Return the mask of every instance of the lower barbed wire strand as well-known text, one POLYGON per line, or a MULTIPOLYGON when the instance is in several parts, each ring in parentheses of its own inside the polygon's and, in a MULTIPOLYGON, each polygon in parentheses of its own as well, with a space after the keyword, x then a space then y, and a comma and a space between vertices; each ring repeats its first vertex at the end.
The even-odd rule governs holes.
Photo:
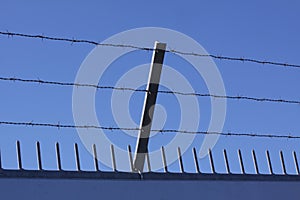
MULTIPOLYGON (((170 133, 194 134, 211 135, 232 136, 243 136, 250 137, 271 138, 275 138, 296 139, 300 139, 300 136, 298 136, 290 134, 277 134, 255 133, 248 133, 226 132, 217 132, 197 131, 179 130, 173 129, 152 129, 151 132, 170 133)), ((26 122, 4 121, 0 121, 0 125, 24 126, 43 127, 67 128, 82 129, 98 129, 114 131, 123 131, 121 130, 128 131, 139 131, 142 129, 131 127, 133 128, 127 127, 108 127, 104 126, 88 125, 78 125, 64 124, 56 123, 58 124, 48 123, 42 123, 26 122)))
MULTIPOLYGON (((275 98, 262 98, 246 96, 238 95, 240 96, 225 95, 221 95, 202 93, 197 93, 173 91, 160 90, 156 92, 158 93, 165 94, 189 96, 207 97, 223 99, 242 100, 246 100, 260 102, 286 103, 287 104, 296 104, 300 105, 300 100, 277 99, 275 98)), ((2 81, 19 82, 30 83, 34 83, 50 85, 68 86, 79 87, 89 87, 97 89, 101 89, 118 90, 123 91, 144 92, 149 92, 145 89, 138 89, 126 87, 125 87, 104 86, 91 84, 81 83, 62 82, 56 81, 49 81, 38 79, 27 79, 11 77, 0 77, 1 82, 2 81)))

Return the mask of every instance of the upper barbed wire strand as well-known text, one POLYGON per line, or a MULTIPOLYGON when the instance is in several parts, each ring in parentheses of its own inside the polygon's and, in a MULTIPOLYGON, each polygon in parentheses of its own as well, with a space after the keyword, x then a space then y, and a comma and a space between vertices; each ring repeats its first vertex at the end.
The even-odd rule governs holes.
MULTIPOLYGON (((140 50, 148 51, 152 51, 155 49, 147 47, 143 47, 127 44, 122 44, 102 43, 91 40, 68 38, 54 37, 42 35, 29 34, 12 32, 6 31, 7 32, 1 31, 0 30, 0 35, 5 35, 11 37, 15 36, 19 37, 32 38, 47 40, 58 41, 63 41, 73 43, 84 43, 93 45, 104 46, 120 48, 130 48, 140 50)), ((179 50, 175 50, 169 49, 170 50, 166 50, 166 52, 173 53, 181 55, 193 56, 202 57, 210 57, 215 59, 224 60, 234 61, 247 62, 255 63, 265 65, 273 65, 283 67, 300 68, 300 64, 295 64, 279 62, 271 61, 266 61, 257 59, 247 58, 236 57, 224 56, 220 56, 212 54, 201 54, 194 52, 184 52, 179 50)))

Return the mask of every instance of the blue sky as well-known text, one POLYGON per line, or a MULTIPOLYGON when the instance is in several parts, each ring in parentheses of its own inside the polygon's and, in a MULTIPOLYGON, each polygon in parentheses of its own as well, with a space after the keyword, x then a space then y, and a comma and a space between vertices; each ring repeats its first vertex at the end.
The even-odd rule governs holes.
MULTIPOLYGON (((33 34, 42 34, 52 36, 102 41, 115 34, 130 29, 151 26, 169 28, 186 34, 202 45, 208 53, 227 56, 256 58, 262 60, 272 60, 281 62, 300 63, 298 54, 300 45, 298 20, 299 16, 299 2, 261 1, 242 2, 238 1, 171 1, 150 1, 146 2, 136 1, 109 1, 105 2, 93 1, 50 1, 46 3, 37 1, 7 1, 2 3, 0 10, 0 30, 33 34)), ((41 40, 0 36, 0 76, 73 82, 81 63, 95 46, 84 44, 74 44, 41 40)), ((1 108, 0 120, 7 121, 46 122, 68 124, 73 124, 72 109, 72 87, 62 87, 32 84, 24 84, 1 81, 0 85, 1 97, 1 108)), ((298 82, 300 73, 299 69, 295 69, 249 63, 235 62, 215 60, 224 82, 227 95, 243 95, 259 97, 292 99, 296 100, 300 98, 298 82)), ((75 130, 45 128, 0 126, 0 140, 3 164, 7 168, 16 168, 15 147, 16 138, 22 141, 24 168, 36 169, 35 149, 34 142, 41 140, 44 167, 48 169, 56 169, 54 143, 59 140, 62 146, 63 168, 68 169, 75 169, 72 144, 80 141, 75 130)), ((224 131, 284 134, 298 134, 300 130, 298 125, 299 105, 228 100, 224 131)), ((276 172, 281 173, 278 150, 284 150, 289 167, 287 172, 294 173, 291 150, 297 150, 299 140, 283 139, 271 139, 236 137, 221 137, 214 149, 218 172, 225 172, 225 167, 221 158, 221 149, 228 149, 233 171, 239 172, 239 167, 236 158, 236 152, 240 147, 245 154, 245 162, 251 163, 250 150, 256 149, 261 163, 260 167, 263 172, 267 171, 264 151, 270 148, 276 172)), ((112 66, 111 71, 107 72, 106 83, 114 83, 110 76, 117 75, 135 66, 150 61, 151 52, 134 52, 126 58, 121 59, 112 66)), ((170 117, 166 128, 177 128, 176 118, 180 113, 176 109, 176 101, 164 96, 158 96, 158 102, 165 106, 170 117), (175 108, 165 102, 172 101, 175 108)), ((199 130, 206 130, 210 115, 208 98, 199 98, 199 105, 203 111, 199 130)), ((130 110, 135 121, 139 122, 143 98, 143 94, 134 94, 130 110)), ((202 85, 201 77, 194 77, 187 64, 182 73, 188 75, 196 91, 205 93, 208 89, 202 85)), ((165 63, 180 70, 185 63, 175 56, 171 54, 166 55, 165 63)), ((108 136, 124 148, 128 144, 135 145, 135 139, 126 137, 121 142, 117 132, 108 136)), ((106 116, 107 126, 115 125, 108 112, 101 113, 105 104, 97 103, 97 116, 106 116)), ((81 152, 84 156, 82 167, 88 170, 93 168, 91 158, 82 146, 81 152)), ((152 143, 153 147, 163 145, 172 136, 166 134, 157 136, 157 143, 152 143)), ((96 94, 96 100, 110 102, 110 92, 96 94)), ((187 170, 194 171, 190 153, 185 153, 187 170)), ((194 146, 198 148, 204 136, 197 136, 194 146)), ((209 171, 206 157, 202 163, 203 171, 209 171)), ((249 164, 246 170, 253 173, 253 166, 249 164)), ((174 165, 171 169, 179 168, 174 165)))

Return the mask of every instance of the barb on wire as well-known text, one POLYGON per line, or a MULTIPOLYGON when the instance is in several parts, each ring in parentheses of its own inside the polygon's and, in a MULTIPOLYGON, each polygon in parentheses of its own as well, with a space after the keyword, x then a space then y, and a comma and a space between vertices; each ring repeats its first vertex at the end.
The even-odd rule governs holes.
MULTIPOLYGON (((256 133, 248 133, 226 132, 218 132, 196 131, 179 130, 173 129, 157 129, 159 130, 152 129, 151 132, 170 133, 194 134, 209 135, 233 136, 241 136, 252 137, 267 138, 296 139, 300 139, 300 136, 293 135, 289 134, 274 134, 260 133, 262 134, 256 133)), ((4 121, 0 121, 0 125, 24 126, 46 127, 63 128, 84 129, 98 129, 116 131, 120 131, 124 130, 129 131, 138 131, 142 130, 139 128, 135 128, 123 127, 124 128, 116 127, 110 127, 91 125, 76 125, 64 124, 56 123, 58 124, 48 123, 44 123, 24 122, 4 121)))
MULTIPOLYGON (((57 37, 53 37, 41 35, 29 34, 11 32, 5 31, 7 32, 1 31, 0 30, 0 35, 5 35, 11 37, 15 36, 29 38, 45 39, 46 40, 59 41, 70 42, 71 44, 76 43, 84 43, 94 45, 102 46, 115 47, 124 48, 128 48, 147 51, 153 51, 154 49, 152 48, 136 46, 128 44, 117 44, 101 43, 94 41, 90 40, 74 39, 57 37)), ((266 65, 264 64, 286 67, 300 68, 300 64, 294 64, 279 62, 269 61, 265 61, 257 59, 245 58, 233 57, 225 56, 221 56, 210 54, 202 54, 191 52, 183 52, 183 51, 168 49, 170 50, 166 50, 166 52, 184 55, 202 57, 210 57, 215 59, 224 60, 234 61, 249 62, 266 65)))
MULTIPOLYGON (((11 77, 0 77, 0 80, 5 81, 20 82, 31 83, 35 83, 51 85, 67 86, 86 87, 90 87, 98 89, 105 89, 118 90, 125 91, 144 92, 149 92, 145 89, 137 89, 125 87, 103 86, 96 85, 90 84, 86 84, 66 82, 51 81, 47 81, 39 79, 26 79, 11 77)), ((277 103, 296 104, 300 104, 300 100, 275 99, 271 98, 263 98, 244 96, 217 95, 213 94, 201 93, 191 93, 174 91, 160 90, 159 89, 158 93, 167 94, 174 94, 187 96, 191 96, 208 97, 226 99, 241 100, 245 100, 261 102, 272 102, 277 103)))

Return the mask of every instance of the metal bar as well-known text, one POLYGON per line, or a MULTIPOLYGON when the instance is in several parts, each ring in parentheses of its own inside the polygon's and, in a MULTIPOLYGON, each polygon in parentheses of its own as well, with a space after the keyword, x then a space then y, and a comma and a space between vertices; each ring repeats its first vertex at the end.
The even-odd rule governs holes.
POLYGON ((37 154, 38 166, 38 170, 42 170, 43 169, 42 166, 41 153, 40 144, 38 141, 36 144, 37 150, 37 154))
POLYGON ((148 91, 145 95, 143 110, 141 120, 140 126, 140 130, 137 141, 136 150, 135 148, 134 168, 136 172, 143 172, 146 154, 148 153, 148 145, 153 116, 157 95, 160 79, 161 72, 163 63, 166 46, 166 44, 164 43, 155 42, 155 48, 154 46, 155 51, 153 51, 152 61, 150 69, 147 87, 147 91, 148 91))
POLYGON ((229 163, 227 153, 227 152, 224 148, 223 152, 225 160, 226 167, 228 175, 229 174, 231 174, 229 163))
POLYGON ((98 160, 97 149, 95 144, 93 144, 93 151, 94 157, 95 169, 96 171, 100 171, 99 166, 98 160))
POLYGON ((163 163, 165 172, 167 173, 168 171, 168 167, 166 158, 165 153, 164 147, 163 146, 161 147, 162 157, 163 163))
POLYGON ((59 171, 63 170, 62 169, 61 159, 60 152, 59 144, 57 141, 56 145, 56 149, 57 159, 57 166, 59 171))
POLYGON ((112 167, 114 172, 117 172, 116 160, 115 155, 114 147, 111 143, 111 149, 112 163, 112 167))
POLYGON ((132 173, 134 171, 133 160, 132 154, 131 147, 132 146, 128 145, 128 150, 130 165, 132 173))
POLYGON ((270 172, 270 174, 274 174, 273 171, 273 169, 270 157, 269 151, 267 149, 266 154, 268 163, 270 172))
POLYGON ((283 174, 286 175, 287 174, 286 167, 284 159, 283 153, 281 150, 280 153, 281 162, 283 170, 283 174))
POLYGON ((79 155, 78 144, 76 143, 74 144, 75 152, 75 156, 77 168, 78 171, 81 171, 81 168, 79 155))
POLYGON ((260 174, 257 161, 256 155, 254 150, 252 150, 252 154, 254 162, 254 166, 256 171, 256 174, 260 174))
POLYGON ((296 169, 297 174, 299 175, 299 166, 296 153, 297 152, 293 151, 293 155, 296 169))
MULTIPOLYGON (((150 173, 143 173, 144 180, 156 180, 160 181, 167 182, 171 180, 182 181, 182 185, 187 183, 184 181, 190 181, 199 180, 199 182, 206 181, 203 183, 210 184, 216 181, 215 185, 216 184, 222 185, 226 181, 229 183, 233 181, 237 181, 243 184, 249 182, 252 184, 256 182, 260 184, 264 182, 269 181, 274 183, 279 181, 290 182, 300 182, 300 176, 296 175, 287 175, 251 174, 209 174, 203 173, 199 174, 195 173, 168 173, 152 172, 150 173)), ((101 173, 93 171, 72 171, 42 170, 43 171, 35 170, 2 170, 0 174, 0 179, 19 179, 44 179, 46 182, 50 178, 54 180, 71 180, 75 181, 82 180, 104 180, 102 181, 116 180, 120 181, 121 180, 141 180, 140 174, 136 173, 126 172, 101 172, 101 173)))
POLYGON ((241 150, 239 148, 238 153, 239 159, 241 167, 242 173, 245 174, 245 170, 242 156, 241 150))
POLYGON ((21 156, 21 152, 20 143, 18 140, 16 144, 17 146, 17 154, 18 162, 18 166, 20 170, 23 170, 22 161, 21 156))
POLYGON ((182 157, 181 151, 179 146, 178 148, 178 156, 180 168, 180 169, 182 173, 186 172, 184 171, 184 167, 182 157))
POLYGON ((213 157, 211 149, 207 150, 209 151, 209 157, 212 171, 213 174, 217 173, 216 172, 214 164, 213 157))
POLYGON ((200 173, 200 169, 198 160, 197 153, 195 148, 193 148, 194 159, 195 163, 196 172, 199 173, 200 173))

